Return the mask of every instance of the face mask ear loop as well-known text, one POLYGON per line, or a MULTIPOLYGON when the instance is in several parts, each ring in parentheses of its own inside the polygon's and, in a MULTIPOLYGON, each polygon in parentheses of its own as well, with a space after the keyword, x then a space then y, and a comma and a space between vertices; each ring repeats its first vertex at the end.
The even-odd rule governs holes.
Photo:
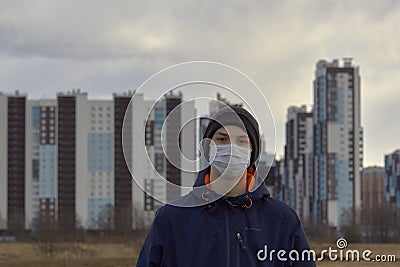
POLYGON ((208 159, 208 163, 211 165, 215 159, 217 154, 217 145, 211 140, 208 145, 209 145, 209 152, 208 159))

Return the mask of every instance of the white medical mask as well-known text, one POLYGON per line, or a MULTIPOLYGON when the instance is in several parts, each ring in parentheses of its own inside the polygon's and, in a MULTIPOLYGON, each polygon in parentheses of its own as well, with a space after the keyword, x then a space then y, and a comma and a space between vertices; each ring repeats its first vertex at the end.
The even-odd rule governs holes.
POLYGON ((234 180, 240 178, 248 167, 250 163, 251 150, 248 148, 239 146, 235 144, 225 144, 221 145, 211 145, 209 157, 211 166, 212 166, 219 172, 220 176, 229 180, 234 180))

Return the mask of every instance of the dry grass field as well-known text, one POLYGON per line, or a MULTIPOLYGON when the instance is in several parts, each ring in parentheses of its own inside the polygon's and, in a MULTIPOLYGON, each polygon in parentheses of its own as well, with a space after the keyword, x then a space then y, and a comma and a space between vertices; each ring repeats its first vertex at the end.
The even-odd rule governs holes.
MULTIPOLYGON (((108 266, 121 267, 135 266, 136 260, 140 245, 133 243, 66 243, 54 244, 54 247, 45 244, 29 243, 0 243, 0 267, 43 267, 64 267, 68 266, 73 267, 104 267, 108 266), (49 256, 48 251, 53 251, 49 256)), ((397 259, 395 263, 359 262, 330 262, 326 261, 317 263, 318 266, 327 267, 352 266, 356 267, 369 266, 379 266, 389 267, 400 266, 400 244, 350 244, 348 249, 357 249, 361 251, 367 249, 373 251, 373 255, 379 254, 383 255, 395 254, 397 259)), ((337 248, 332 244, 312 244, 312 247, 318 252, 330 246, 337 248)))
POLYGON ((69 266, 74 267, 99 267, 114 266, 118 267, 127 266, 135 266, 136 258, 138 249, 132 245, 120 243, 121 244, 103 243, 68 243, 54 244, 54 252, 50 255, 44 251, 48 251, 46 244, 28 243, 0 243, 0 267, 20 267, 24 266, 35 267, 65 267, 69 266))

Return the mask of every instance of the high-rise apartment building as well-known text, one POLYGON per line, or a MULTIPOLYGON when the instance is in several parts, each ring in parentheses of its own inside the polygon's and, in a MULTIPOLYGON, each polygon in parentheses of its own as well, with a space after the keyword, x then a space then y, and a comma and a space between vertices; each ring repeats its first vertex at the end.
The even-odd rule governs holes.
POLYGON ((385 173, 386 171, 384 189, 385 199, 386 203, 394 205, 400 205, 400 149, 396 149, 393 153, 385 155, 385 173))
MULTIPOLYGON (((182 111, 180 105, 182 101, 182 94, 174 95, 171 90, 170 93, 165 99, 165 114, 167 119, 167 123, 166 128, 168 135, 166 136, 167 140, 166 145, 166 153, 168 156, 169 160, 166 161, 166 179, 172 184, 167 184, 167 201, 171 201, 178 198, 181 194, 179 187, 173 186, 175 185, 182 186, 181 171, 178 166, 181 166, 181 156, 179 150, 179 146, 175 145, 177 144, 176 140, 179 135, 182 111), (171 164, 175 162, 175 165, 171 164)), ((181 144, 180 140, 177 141, 181 144)))
POLYGON ((376 208, 384 204, 384 195, 385 173, 385 168, 376 166, 370 166, 372 167, 367 167, 362 170, 361 175, 361 189, 362 207, 367 209, 371 209, 376 208))
POLYGON ((314 156, 314 176, 315 174, 313 213, 317 222, 326 223, 336 226, 346 223, 345 214, 352 214, 352 210, 361 207, 361 187, 360 174, 363 158, 363 130, 361 126, 360 80, 359 67, 352 65, 351 58, 345 58, 343 65, 339 65, 339 60, 334 60, 330 62, 321 59, 316 65, 314 88, 313 122, 314 126, 314 142, 313 146, 314 156))
POLYGON ((25 164, 27 190, 26 193, 26 216, 27 228, 32 229, 39 227, 38 223, 47 222, 47 227, 54 224, 56 220, 57 204, 57 109, 56 100, 49 100, 44 99, 40 100, 27 100, 26 121, 26 166, 25 164))
POLYGON ((301 218, 306 219, 310 216, 313 193, 313 186, 314 182, 313 175, 313 157, 312 153, 313 149, 313 128, 312 113, 307 111, 307 107, 304 105, 300 107, 292 106, 288 108, 286 127, 286 138, 284 168, 284 199, 287 204, 295 210, 301 218))
POLYGON ((86 136, 87 142, 87 177, 90 179, 85 183, 86 187, 86 194, 87 202, 86 206, 87 222, 88 228, 94 229, 99 228, 113 228, 113 216, 112 209, 114 206, 114 154, 114 105, 113 101, 107 100, 89 100, 87 104, 89 118, 87 118, 89 128, 86 136))
MULTIPOLYGON (((178 197, 184 193, 182 190, 168 191, 165 179, 180 185, 192 186, 196 175, 172 167, 165 158, 165 153, 169 152, 180 162, 179 148, 187 158, 194 159, 196 148, 196 125, 188 122, 184 128, 185 134, 180 131, 183 124, 195 116, 196 112, 193 104, 180 105, 182 101, 182 94, 168 94, 157 103, 152 111, 154 101, 144 99, 143 95, 137 94, 130 106, 132 92, 113 95, 113 99, 89 99, 88 94, 79 90, 58 93, 56 99, 28 100, 26 96, 19 93, 11 94, 0 94, 0 227, 15 233, 28 229, 35 230, 42 225, 37 224, 44 218, 49 222, 57 222, 58 229, 68 237, 76 228, 129 230, 150 225, 156 209, 164 202, 178 197), (135 179, 151 194, 146 194, 133 179, 128 166, 136 174, 135 179), (146 145, 147 155, 140 155, 134 152, 142 145, 146 145), (173 110, 178 110, 169 118, 171 123, 163 128, 165 120, 173 110), (179 134, 180 147, 170 146, 179 134), (164 137, 164 147, 161 142, 161 132, 164 137), (155 201, 151 195, 155 195, 159 201, 155 201)), ((194 170, 194 166, 184 166, 194 170)))
POLYGON ((0 180, 0 221, 2 220, 3 227, 6 227, 9 231, 17 233, 26 228, 25 224, 27 200, 26 195, 27 188, 25 167, 27 154, 26 147, 26 126, 25 122, 26 118, 26 95, 22 95, 17 91, 13 94, 0 94, 0 125, 1 137, 0 153, 1 157, 0 180))
MULTIPOLYGON (((152 110, 148 103, 146 110, 151 110, 150 116, 146 121, 146 144, 148 152, 151 157, 154 168, 158 175, 151 173, 146 173, 145 176, 148 177, 144 182, 147 187, 159 201, 151 200, 148 195, 145 196, 148 210, 154 205, 154 208, 159 207, 162 202, 171 201, 188 192, 181 187, 190 188, 194 183, 197 173, 184 170, 195 170, 196 166, 195 162, 197 147, 196 141, 197 135, 196 133, 197 127, 194 119, 196 115, 196 110, 194 106, 194 102, 184 102, 182 92, 176 93, 172 91, 162 97, 154 106, 152 110), (187 159, 183 161, 183 156, 187 159)), ((144 101, 144 104, 148 102, 153 103, 150 101, 144 101)))
POLYGON ((57 145, 58 146, 57 155, 58 168, 57 169, 57 199, 58 197, 57 214, 58 228, 66 232, 71 231, 75 229, 76 221, 76 151, 77 144, 76 135, 76 119, 77 115, 76 106, 76 94, 59 94, 57 97, 57 116, 58 120, 57 127, 58 136, 57 145))
POLYGON ((57 175, 58 181, 57 189, 58 195, 57 216, 58 227, 68 232, 78 227, 91 228, 97 228, 97 219, 104 206, 113 204, 113 182, 112 161, 113 157, 112 142, 113 129, 112 106, 111 101, 103 101, 89 100, 87 93, 81 92, 79 89, 64 93, 58 93, 57 98, 57 132, 58 140, 57 145, 58 171, 57 175))
POLYGON ((114 210, 114 219, 115 229, 121 231, 125 229, 129 229, 133 223, 132 216, 133 203, 132 192, 133 183, 131 174, 125 161, 130 162, 132 161, 132 155, 131 144, 126 147, 125 155, 126 159, 124 156, 122 138, 124 118, 125 113, 127 117, 126 122, 127 123, 124 134, 126 135, 127 140, 131 140, 132 131, 130 129, 132 128, 131 113, 126 111, 132 109, 129 105, 132 95, 131 91, 127 93, 118 94, 114 93, 113 96, 114 124, 114 164, 113 168, 114 174, 114 199, 115 203, 114 210))

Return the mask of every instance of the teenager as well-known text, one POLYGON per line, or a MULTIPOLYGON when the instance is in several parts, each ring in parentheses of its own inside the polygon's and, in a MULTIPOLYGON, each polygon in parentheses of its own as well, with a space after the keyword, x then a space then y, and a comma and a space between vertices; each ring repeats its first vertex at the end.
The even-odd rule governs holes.
POLYGON ((295 212, 284 203, 271 197, 262 178, 256 176, 256 162, 260 153, 260 140, 258 123, 252 115, 242 107, 234 105, 225 107, 213 115, 203 137, 202 143, 204 155, 210 164, 207 168, 199 172, 192 191, 175 202, 163 206, 156 213, 154 221, 146 238, 138 258, 137 266, 193 267, 246 266, 315 266, 314 260, 308 258, 309 253, 302 253, 310 249, 300 221, 295 212))

